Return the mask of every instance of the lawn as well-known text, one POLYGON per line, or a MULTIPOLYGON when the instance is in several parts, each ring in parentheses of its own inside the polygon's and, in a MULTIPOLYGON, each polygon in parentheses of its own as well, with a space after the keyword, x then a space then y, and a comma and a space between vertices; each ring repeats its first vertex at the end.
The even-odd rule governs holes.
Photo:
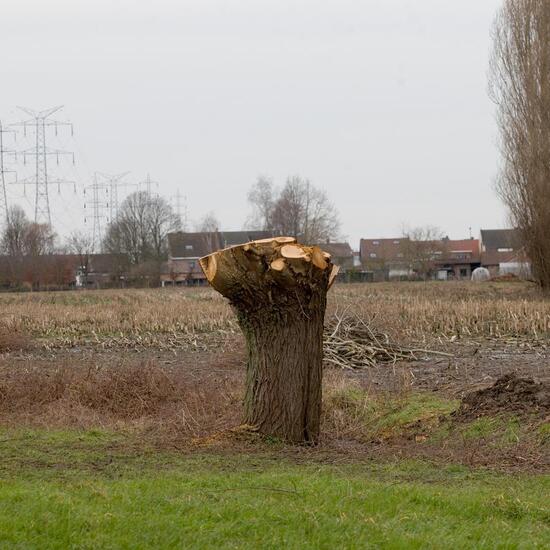
POLYGON ((360 548, 544 548, 550 546, 550 511, 547 498, 550 493, 550 476, 501 474, 451 465, 443 466, 417 461, 349 461, 339 464, 310 458, 306 449, 300 460, 267 454, 251 455, 156 452, 125 440, 121 435, 95 431, 19 431, 2 433, 0 452, 0 547, 5 548, 360 548))

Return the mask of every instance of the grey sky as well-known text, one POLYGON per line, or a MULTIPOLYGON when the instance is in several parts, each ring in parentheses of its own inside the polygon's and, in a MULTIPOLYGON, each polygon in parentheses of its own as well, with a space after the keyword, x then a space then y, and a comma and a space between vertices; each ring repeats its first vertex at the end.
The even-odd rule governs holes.
MULTIPOLYGON (((43 108, 64 103, 64 116, 75 122, 75 140, 64 137, 52 144, 76 149, 77 168, 62 166, 59 174, 80 180, 76 196, 68 186, 60 198, 51 187, 53 221, 61 234, 83 221, 81 184, 89 183, 94 170, 114 173, 129 170, 131 182, 143 179, 148 171, 160 184, 160 193, 171 197, 178 188, 187 195, 191 219, 213 210, 225 229, 239 229, 247 216, 246 192, 259 174, 271 175, 279 184, 290 174, 300 174, 326 190, 342 215, 342 230, 356 249, 360 236, 382 237, 399 234, 403 225, 438 225, 454 239, 468 236, 468 227, 503 227, 507 218, 492 188, 498 164, 494 108, 487 96, 486 74, 492 22, 499 0, 206 0, 106 1, 21 0, 3 3, 0 21, 0 117, 9 123, 17 118, 16 105, 43 108)), ((25 201, 19 187, 10 187, 10 198, 30 208, 33 199, 30 188, 25 201)))

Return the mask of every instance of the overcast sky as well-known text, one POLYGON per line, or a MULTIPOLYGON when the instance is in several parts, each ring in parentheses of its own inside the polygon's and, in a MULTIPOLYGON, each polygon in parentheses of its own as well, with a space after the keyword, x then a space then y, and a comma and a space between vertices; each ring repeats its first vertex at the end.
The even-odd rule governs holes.
MULTIPOLYGON (((17 104, 38 109, 65 104, 61 119, 69 118, 76 125, 74 138, 61 134, 51 145, 76 150, 76 168, 61 163, 58 175, 78 180, 78 187, 51 188, 53 223, 61 234, 84 222, 82 187, 90 183, 94 171, 113 173, 131 171, 128 181, 137 182, 150 172, 162 195, 173 196, 178 190, 187 196, 190 219, 197 219, 212 209, 225 229, 240 229, 247 215, 246 193, 259 174, 268 175, 281 185, 288 175, 299 174, 326 190, 341 214, 342 232, 356 249, 360 237, 388 237, 399 235, 403 225, 437 225, 453 238, 467 237, 470 229, 505 227, 506 214, 492 188, 498 165, 494 108, 487 96, 487 67, 492 23, 499 0, 212 0, 136 1, 20 0, 2 4, 0 23, 0 116, 6 124, 18 120, 17 104)), ((25 198, 21 186, 10 186, 9 198, 32 211, 34 198, 30 187, 25 198)), ((28 167, 20 166, 20 175, 26 175, 28 167)))

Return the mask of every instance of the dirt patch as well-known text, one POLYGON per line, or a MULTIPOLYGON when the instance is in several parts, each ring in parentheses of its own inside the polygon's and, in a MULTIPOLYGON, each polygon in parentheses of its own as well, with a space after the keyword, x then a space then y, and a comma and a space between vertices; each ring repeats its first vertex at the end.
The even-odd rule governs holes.
POLYGON ((462 419, 469 419, 481 416, 505 413, 539 415, 550 415, 550 383, 546 382, 537 383, 531 378, 518 377, 514 372, 499 378, 492 386, 472 392, 465 396, 456 416, 462 419))

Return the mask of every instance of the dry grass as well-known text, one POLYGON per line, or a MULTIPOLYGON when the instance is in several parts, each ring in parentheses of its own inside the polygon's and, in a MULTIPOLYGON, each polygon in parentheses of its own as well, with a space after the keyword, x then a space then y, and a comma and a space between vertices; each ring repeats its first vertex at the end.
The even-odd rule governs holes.
MULTIPOLYGON (((178 289, 122 290, 12 294, 0 295, 0 305, 3 315, 3 324, 13 330, 29 333, 48 347, 67 347, 85 344, 113 347, 180 347, 207 333, 216 334, 239 333, 234 316, 225 300, 211 289, 178 289)), ((329 313, 350 306, 353 311, 400 343, 429 341, 434 339, 516 337, 543 340, 550 336, 550 299, 542 296, 530 285, 522 283, 416 283, 337 285, 329 298, 329 313)))
MULTIPOLYGON (((209 373, 205 367, 193 375, 186 369, 160 366, 151 360, 126 364, 122 362, 104 367, 68 365, 52 366, 36 365, 30 360, 18 368, 5 368, 0 371, 0 425, 9 426, 91 429, 97 428, 138 433, 162 442, 185 441, 189 442, 197 438, 208 439, 239 426, 242 412, 243 374, 241 370, 229 369, 223 377, 209 373)), ((331 370, 325 374, 323 414, 325 439, 332 440, 365 442, 379 436, 376 426, 382 410, 386 414, 392 407, 399 411, 409 395, 408 387, 405 382, 399 393, 391 395, 373 391, 339 371, 331 370)))
POLYGON ((97 366, 82 367, 63 365, 54 367, 34 366, 30 360, 25 368, 5 369, 0 374, 0 422, 4 425, 24 425, 37 427, 105 428, 157 433, 163 437, 186 438, 199 437, 234 425, 240 411, 240 383, 230 375, 223 378, 205 375, 198 379, 177 369, 164 368, 151 361, 129 364, 120 363, 102 368, 97 366))
POLYGON ((31 340, 29 336, 18 327, 11 327, 0 323, 0 353, 27 350, 30 346, 31 340))

